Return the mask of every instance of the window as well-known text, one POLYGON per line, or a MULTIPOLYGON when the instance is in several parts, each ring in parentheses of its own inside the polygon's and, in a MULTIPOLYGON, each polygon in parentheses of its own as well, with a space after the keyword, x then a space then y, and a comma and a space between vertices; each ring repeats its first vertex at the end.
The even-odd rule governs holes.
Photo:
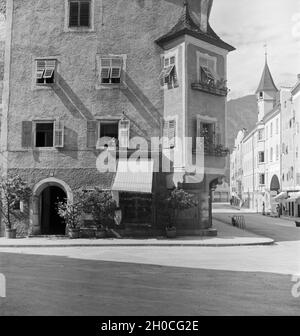
POLYGON ((91 3, 90 1, 86 1, 79 0, 75 1, 69 1, 69 27, 90 27, 90 23, 91 3))
POLYGON ((265 161, 265 153, 263 152, 259 152, 259 163, 264 163, 265 161))
POLYGON ((198 80, 199 82, 207 84, 214 84, 216 80, 220 79, 216 72, 217 60, 215 57, 210 56, 206 54, 197 53, 197 60, 198 74, 197 72, 198 80))
POLYGON ((39 84, 50 84, 54 83, 55 79, 56 61, 55 59, 39 59, 41 60, 36 60, 36 83, 39 84))
POLYGON ((54 133, 54 126, 53 122, 46 123, 36 123, 35 137, 35 147, 53 147, 54 139, 53 135, 54 133))
POLYGON ((173 54, 173 56, 165 57, 167 56, 162 57, 162 68, 163 68, 159 77, 161 86, 163 86, 167 85, 168 88, 173 88, 178 87, 178 82, 176 64, 176 58, 173 54))
POLYGON ((110 147, 129 148, 129 143, 130 121, 124 118, 120 120, 103 120, 98 123, 98 137, 97 148, 110 147), (105 140, 103 138, 110 138, 110 141, 105 140), (103 140, 99 141, 102 138, 103 140))
POLYGON ((270 151, 270 162, 273 162, 273 148, 271 148, 270 151))
POLYGON ((164 148, 173 148, 175 147, 176 129, 176 120, 174 119, 170 120, 165 120, 164 123, 163 127, 163 131, 164 145, 163 143, 164 148), (165 141, 166 140, 168 141, 165 141))
POLYGON ((258 141, 262 141, 264 136, 264 131, 265 130, 261 129, 259 130, 258 131, 258 141))
POLYGON ((277 143, 276 148, 276 159, 278 162, 279 158, 279 146, 277 143))
POLYGON ((273 135, 273 123, 271 123, 270 128, 270 137, 274 136, 273 135))
POLYGON ((101 84, 117 84, 121 83, 122 70, 123 60, 121 57, 114 57, 110 58, 101 58, 100 61, 100 80, 101 84))
MULTIPOLYGON (((217 122, 212 122, 203 120, 199 117, 197 120, 197 137, 202 137, 204 142, 204 152, 207 153, 211 153, 213 152, 216 145, 221 144, 221 135, 219 132, 219 128, 217 122)), ((197 148, 196 147, 196 143, 194 140, 193 145, 193 149, 197 148)))
MULTIPOLYGON (((39 148, 48 147, 64 147, 64 125, 63 121, 57 120, 58 121, 35 122, 35 147, 39 148)), ((23 122, 23 138, 27 138, 27 140, 22 142, 27 145, 22 147, 30 147, 31 141, 31 132, 32 126, 28 127, 28 123, 32 124, 32 122, 23 122), (24 131, 24 125, 27 126, 24 131)))
POLYGON ((262 99, 263 99, 264 96, 262 91, 260 92, 259 93, 259 98, 262 99))
POLYGON ((279 132, 279 119, 276 119, 276 133, 278 136, 279 132))
POLYGON ((261 185, 265 185, 265 174, 259 174, 259 184, 261 185))
POLYGON ((268 139, 268 126, 266 126, 266 139, 268 139))

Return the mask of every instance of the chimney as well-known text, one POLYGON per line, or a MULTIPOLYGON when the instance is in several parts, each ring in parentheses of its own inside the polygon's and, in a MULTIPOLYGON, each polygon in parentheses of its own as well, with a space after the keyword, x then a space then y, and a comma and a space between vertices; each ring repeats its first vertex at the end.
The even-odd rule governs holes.
POLYGON ((213 2, 213 0, 190 0, 189 2, 191 10, 193 14, 193 16, 196 20, 201 29, 204 33, 206 33, 208 28, 208 23, 211 10, 213 2))

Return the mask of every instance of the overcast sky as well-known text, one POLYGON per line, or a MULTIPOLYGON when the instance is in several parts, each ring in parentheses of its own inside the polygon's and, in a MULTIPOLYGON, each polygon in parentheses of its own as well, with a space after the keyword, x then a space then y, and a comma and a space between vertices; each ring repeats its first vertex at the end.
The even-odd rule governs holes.
POLYGON ((277 86, 293 86, 296 82, 297 74, 300 73, 300 0, 214 0, 210 21, 212 27, 220 37, 230 44, 236 47, 236 51, 230 53, 228 59, 228 85, 231 90, 230 98, 235 98, 249 94, 253 94, 257 89, 264 65, 264 44, 268 43, 268 62, 274 79, 277 86))

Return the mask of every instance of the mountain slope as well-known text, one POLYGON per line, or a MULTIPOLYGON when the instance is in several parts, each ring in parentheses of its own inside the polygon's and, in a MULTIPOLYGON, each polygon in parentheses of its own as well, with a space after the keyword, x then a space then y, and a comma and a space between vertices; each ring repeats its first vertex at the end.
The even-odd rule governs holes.
POLYGON ((230 151, 232 151, 234 144, 235 139, 240 129, 246 128, 249 132, 255 127, 257 120, 257 110, 258 112, 256 97, 255 95, 250 95, 233 100, 228 101, 227 106, 227 141, 230 151))

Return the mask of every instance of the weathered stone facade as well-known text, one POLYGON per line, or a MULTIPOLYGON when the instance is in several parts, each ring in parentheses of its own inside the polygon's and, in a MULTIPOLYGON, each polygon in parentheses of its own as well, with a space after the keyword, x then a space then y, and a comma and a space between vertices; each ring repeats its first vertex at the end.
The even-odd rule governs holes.
MULTIPOLYGON (((59 185, 59 181, 63 181, 71 191, 81 187, 97 186, 109 190, 114 178, 113 173, 101 174, 96 170, 96 160, 101 150, 87 146, 87 122, 106 119, 117 119, 125 115, 130 122, 130 137, 141 136, 148 140, 152 137, 162 135, 163 119, 176 118, 176 137, 196 136, 197 119, 200 115, 209 123, 216 123, 220 144, 225 143, 225 106, 226 96, 192 88, 193 84, 199 81, 197 52, 214 59, 218 78, 226 79, 227 53, 234 49, 217 37, 207 23, 212 1, 189 0, 189 8, 183 9, 182 0, 134 0, 91 0, 90 29, 69 29, 67 24, 69 0, 8 0, 6 13, 8 34, 6 46, 1 141, 1 151, 4 158, 2 170, 7 173, 17 173, 26 179, 33 188, 44 180, 53 179, 49 185, 59 185), (58 119, 64 121, 64 144, 62 148, 37 148, 34 144, 34 135, 32 132, 32 146, 24 147, 22 129, 23 123, 58 119), (123 60, 123 82, 119 85, 101 85, 99 78, 99 56, 119 55, 123 60), (56 58, 55 84, 46 86, 37 86, 35 80, 35 69, 36 59, 56 58), (162 69, 162 55, 175 54, 178 85, 171 89, 161 87, 159 79, 162 69), (185 28, 161 42, 156 42, 175 26, 188 9, 197 28, 185 28)), ((209 195, 212 181, 225 174, 226 158, 209 155, 205 161, 205 178, 196 185, 183 180, 181 185, 194 193, 199 202, 198 208, 185 214, 180 227, 190 233, 200 233, 210 228, 209 195)), ((36 194, 33 203, 29 205, 29 232, 40 233, 38 199, 40 195, 36 194)), ((154 202, 156 198, 156 190, 165 188, 160 173, 154 180, 154 202)), ((152 225, 164 227, 155 214, 152 225)), ((184 162, 179 168, 184 172, 185 166, 184 162)))

